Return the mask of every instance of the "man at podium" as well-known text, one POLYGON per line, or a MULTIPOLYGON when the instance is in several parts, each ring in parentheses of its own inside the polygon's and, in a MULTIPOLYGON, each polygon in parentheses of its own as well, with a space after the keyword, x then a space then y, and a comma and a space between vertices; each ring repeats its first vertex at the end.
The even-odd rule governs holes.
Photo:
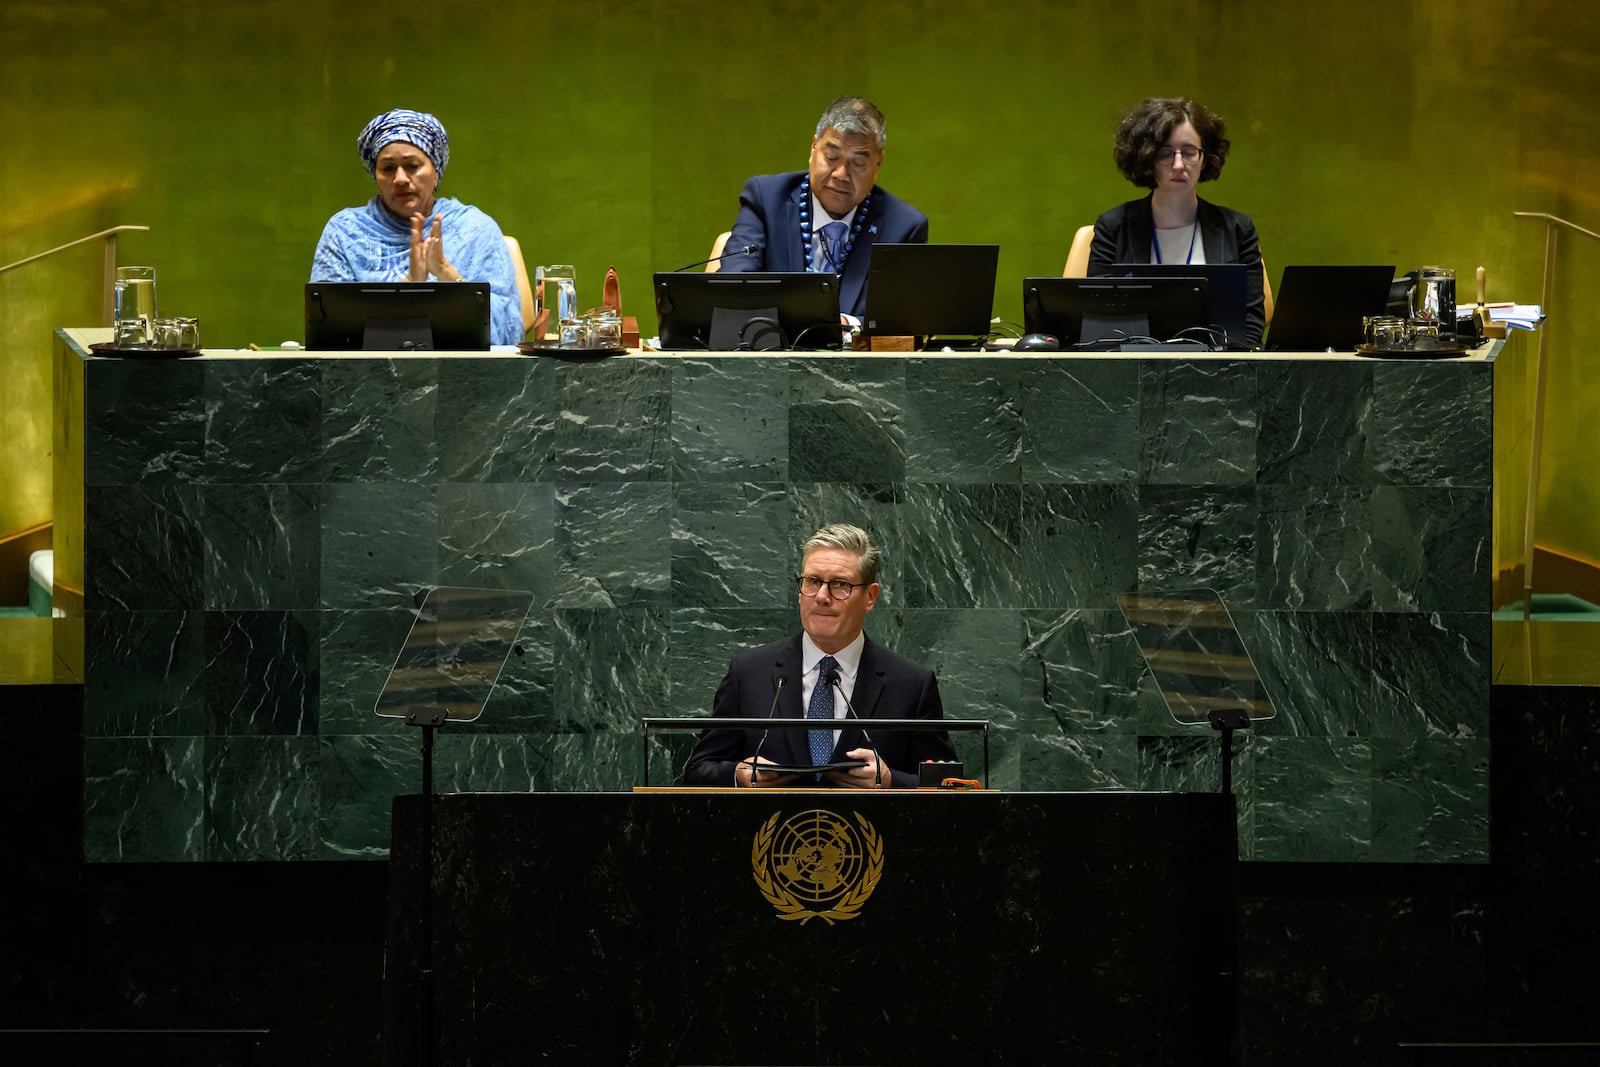
POLYGON ((873 732, 872 719, 942 719, 942 704, 934 674, 869 639, 863 631, 864 616, 874 608, 881 587, 874 581, 881 554, 866 531, 849 524, 831 524, 819 529, 803 543, 800 573, 796 576, 802 633, 734 656, 713 700, 713 717, 768 718, 778 717, 819 719, 819 729, 755 731, 713 728, 702 732, 685 770, 685 784, 702 786, 879 788, 917 785, 917 765, 926 760, 954 760, 956 755, 946 732, 873 732))

